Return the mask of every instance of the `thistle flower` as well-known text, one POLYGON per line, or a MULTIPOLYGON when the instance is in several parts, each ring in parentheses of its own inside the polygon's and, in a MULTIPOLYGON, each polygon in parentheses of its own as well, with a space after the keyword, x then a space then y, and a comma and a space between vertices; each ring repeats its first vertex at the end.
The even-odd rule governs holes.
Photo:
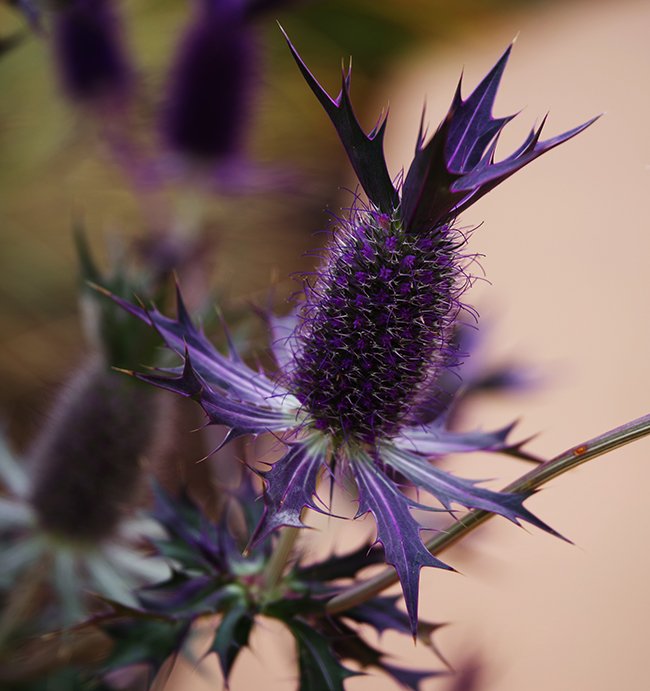
POLYGON ((132 81, 132 70, 121 40, 121 27, 110 0, 63 0, 53 16, 52 33, 56 63, 62 87, 69 98, 84 105, 118 104, 122 103, 128 95, 132 81))
POLYGON ((127 517, 127 509, 132 507, 141 476, 140 459, 150 446, 156 431, 158 402, 148 391, 134 387, 109 369, 100 358, 90 358, 64 389, 55 406, 51 421, 44 428, 24 463, 20 464, 4 449, 0 472, 0 485, 5 484, 10 495, 0 501, 0 539, 5 557, 0 587, 10 591, 18 580, 33 577, 35 586, 51 579, 60 607, 47 612, 56 619, 51 625, 72 622, 84 612, 88 589, 125 602, 132 602, 130 587, 159 576, 165 565, 146 561, 132 545, 150 529, 148 522, 127 517), (151 412, 134 423, 144 406, 151 412), (42 568, 44 561, 51 565, 51 572, 42 568))
POLYGON ((226 159, 236 154, 240 149, 250 105, 255 59, 250 26, 247 21, 246 3, 227 0, 198 0, 195 16, 182 39, 172 68, 166 108, 163 114, 162 129, 163 136, 170 149, 190 159, 206 162, 226 159))
POLYGON ((45 428, 29 457, 32 465, 33 485, 30 500, 43 529, 66 540, 96 543, 110 536, 118 525, 127 507, 132 503, 139 484, 140 472, 139 459, 147 449, 154 434, 158 415, 155 410, 134 424, 134 419, 143 406, 151 407, 156 405, 149 391, 133 386, 110 370, 100 358, 92 358, 75 375, 54 407, 55 415, 45 428))
POLYGON ((461 295, 468 281, 463 269, 463 235, 453 226, 459 213, 526 164, 585 129, 593 120, 548 140, 540 139, 543 124, 532 131, 516 151, 497 163, 494 157, 499 134, 512 117, 493 118, 492 107, 510 52, 510 47, 467 99, 462 99, 460 83, 447 116, 428 142, 421 127, 415 154, 400 190, 392 183, 381 148, 387 119, 382 117, 369 135, 363 131, 354 114, 350 99, 350 71, 344 72, 341 91, 333 100, 311 74, 293 47, 289 44, 299 69, 336 128, 369 203, 357 203, 348 217, 338 221, 326 263, 307 284, 295 327, 279 322, 288 334, 273 343, 280 372, 273 377, 250 369, 232 348, 227 357, 218 352, 192 322, 179 295, 177 319, 118 300, 129 311, 155 328, 169 347, 184 358, 184 367, 162 373, 137 377, 200 402, 211 423, 229 426, 228 440, 241 435, 274 432, 288 449, 264 476, 266 509, 254 536, 260 540, 280 526, 300 526, 303 508, 326 511, 315 499, 318 480, 324 472, 351 477, 358 487, 359 516, 372 512, 387 561, 397 570, 414 631, 417 623, 418 580, 421 566, 450 568, 427 551, 420 537, 421 528, 410 509, 424 507, 402 493, 393 478, 397 477, 434 496, 447 511, 455 504, 500 514, 517 524, 521 519, 557 535, 522 504, 531 493, 510 494, 491 491, 437 469, 428 460, 452 452, 504 450, 511 426, 492 432, 454 433, 445 428, 445 414, 432 414, 440 395, 436 384, 447 369, 457 364, 457 353, 451 334, 461 308, 461 295))
MULTIPOLYGON (((160 427, 163 402, 149 387, 137 386, 112 370, 109 362, 128 364, 152 356, 155 342, 150 331, 143 326, 134 330, 130 319, 114 305, 103 300, 82 281, 81 288, 93 350, 62 389, 23 464, 14 459, 8 449, 0 449, 0 487, 5 484, 8 498, 0 500, 0 540, 5 558, 0 588, 11 592, 17 581, 33 577, 35 589, 50 579, 59 600, 47 613, 55 617, 54 625, 72 621, 84 611, 88 589, 131 603, 131 587, 158 576, 166 568, 159 562, 144 559, 134 545, 146 535, 151 523, 131 516, 140 485, 142 457, 160 450, 165 443, 160 427), (43 569, 42 562, 51 563, 51 570, 43 569)), ((105 278, 96 267, 82 234, 77 232, 77 243, 83 278, 103 281, 116 290, 133 291, 134 283, 120 269, 105 278)))

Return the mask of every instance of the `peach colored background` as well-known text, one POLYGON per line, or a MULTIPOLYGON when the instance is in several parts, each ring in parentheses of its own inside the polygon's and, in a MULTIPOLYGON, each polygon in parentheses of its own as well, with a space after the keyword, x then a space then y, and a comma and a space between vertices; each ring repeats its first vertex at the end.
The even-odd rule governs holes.
MULTIPOLYGON (((467 425, 488 427, 521 417, 520 435, 539 434, 529 448, 549 456, 650 410, 650 322, 648 315, 650 269, 650 4, 645 2, 583 2, 520 13, 436 54, 423 54, 396 70, 381 99, 390 96, 391 111, 386 150, 394 171, 410 159, 424 93, 428 94, 428 118, 434 128, 447 107, 463 64, 467 90, 485 73, 514 35, 520 33, 497 105, 498 115, 525 108, 503 141, 503 154, 526 133, 533 120, 550 109, 548 137, 601 112, 607 115, 579 138, 532 164, 463 215, 464 224, 485 222, 472 239, 471 248, 486 255, 481 263, 492 285, 480 281, 470 299, 489 323, 492 356, 534 363, 548 380, 541 390, 490 405, 477 404, 467 425)), ((650 603, 650 522, 647 509, 650 484, 650 442, 646 440, 602 458, 552 483, 528 505, 577 544, 574 548, 536 530, 524 531, 497 519, 478 532, 469 550, 456 547, 445 558, 465 575, 424 570, 421 581, 421 616, 452 623, 437 638, 448 659, 457 664, 477 654, 486 666, 484 691, 640 691, 650 688, 648 659, 650 603)), ((271 621, 254 636, 253 649, 239 661, 230 684, 235 691, 283 691, 295 687, 290 638, 271 621)), ((525 469, 509 460, 480 457, 455 460, 454 470, 469 477, 499 477, 497 487, 525 469)), ((175 673, 166 688, 196 688, 215 688, 210 668, 192 674, 187 667, 175 673)), ((386 635, 383 646, 425 666, 432 661, 427 649, 412 650, 409 642, 386 635)), ((349 691, 395 688, 388 680, 377 676, 350 680, 349 691)), ((340 541, 361 527, 331 522, 324 542, 340 541)), ((449 683, 430 681, 424 689, 445 689, 449 683)))

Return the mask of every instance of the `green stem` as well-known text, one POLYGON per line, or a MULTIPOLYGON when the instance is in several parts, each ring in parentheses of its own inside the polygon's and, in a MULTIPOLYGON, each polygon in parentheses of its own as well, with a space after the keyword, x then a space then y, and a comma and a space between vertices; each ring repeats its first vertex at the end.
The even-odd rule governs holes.
POLYGON ((288 561, 290 557, 299 532, 301 528, 289 527, 285 527, 282 531, 267 566, 264 576, 264 588, 265 592, 269 592, 273 590, 280 581, 284 573, 288 561))
MULTIPOLYGON (((595 458, 650 434, 650 415, 646 415, 595 438, 573 447, 554 458, 537 466, 504 488, 504 492, 523 492, 536 489, 547 482, 580 465, 595 458)), ((338 613, 367 601, 399 581, 394 568, 389 566, 377 575, 347 589, 328 601, 325 609, 328 614, 338 613)), ((437 555, 463 538, 477 527, 496 514, 481 510, 472 510, 444 532, 436 535, 424 543, 431 553, 437 555)))

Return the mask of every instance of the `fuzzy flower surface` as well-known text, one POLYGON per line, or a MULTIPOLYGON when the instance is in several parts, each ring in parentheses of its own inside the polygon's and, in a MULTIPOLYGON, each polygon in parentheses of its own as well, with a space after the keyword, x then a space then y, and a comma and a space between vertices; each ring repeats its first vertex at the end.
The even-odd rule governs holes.
POLYGON ((512 117, 493 118, 492 109, 510 47, 466 100, 459 85, 445 120, 427 142, 421 128, 414 158, 399 188, 392 183, 383 154, 384 116, 368 135, 360 126, 350 102, 350 71, 344 72, 340 95, 330 98, 289 43, 301 73, 334 124, 368 200, 337 223, 325 263, 305 285, 304 299, 295 319, 272 319, 273 347, 279 370, 272 376, 252 369, 233 351, 221 355, 193 323, 179 296, 176 319, 121 301, 122 306, 158 330, 168 346, 184 358, 184 367, 139 378, 200 402, 211 423, 229 427, 228 440, 242 435, 275 434, 286 446, 286 454, 265 473, 265 512, 254 534, 260 540, 281 526, 302 526, 302 509, 328 511, 316 495, 320 476, 352 479, 358 488, 358 515, 373 514, 387 562, 396 567, 412 626, 416 628, 419 573, 422 566, 449 568, 425 549, 412 508, 427 508, 402 492, 402 486, 413 486, 433 496, 448 511, 455 505, 486 510, 554 532, 522 505, 530 493, 511 494, 492 491, 437 469, 430 461, 449 452, 496 451, 507 448, 509 427, 492 432, 459 433, 448 430, 439 382, 460 359, 453 332, 462 309, 461 296, 468 280, 463 268, 463 235, 453 227, 458 214, 523 166, 584 130, 593 120, 551 139, 541 140, 541 126, 533 130, 516 151, 499 162, 494 159, 499 134, 512 117))

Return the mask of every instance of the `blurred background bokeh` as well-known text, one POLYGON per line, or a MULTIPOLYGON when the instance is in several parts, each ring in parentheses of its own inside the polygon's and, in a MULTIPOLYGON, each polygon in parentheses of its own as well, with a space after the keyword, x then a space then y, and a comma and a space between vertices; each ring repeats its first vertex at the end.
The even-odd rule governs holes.
MULTIPOLYGON (((462 68, 467 89, 473 86, 516 34, 519 38, 498 100, 499 114, 524 110, 505 132, 499 151, 506 152, 549 109, 548 134, 561 132, 603 111, 607 114, 585 134, 531 166, 475 205, 462 222, 479 226, 470 241, 488 280, 479 280, 468 299, 485 319, 490 361, 514 360, 532 366, 541 385, 528 393, 475 405, 464 424, 489 428, 519 418, 518 432, 540 456, 549 456, 646 412, 650 407, 650 324, 648 316, 650 237, 650 5, 642 0, 550 2, 520 0, 372 2, 368 0, 295 2, 277 5, 254 21, 258 59, 245 154, 262 171, 249 188, 232 190, 192 173, 173 175, 156 185, 139 185, 109 142, 99 113, 75 107, 60 94, 47 38, 28 34, 0 59, 0 415, 15 449, 25 449, 42 424, 57 387, 79 363, 84 348, 78 304, 77 262, 71 229, 80 218, 101 265, 107 266, 117 244, 129 246, 172 227, 181 236, 207 238, 204 290, 197 290, 196 309, 213 299, 239 320, 241 332, 260 334, 260 324, 243 316, 251 304, 283 306, 298 286, 291 274, 314 265, 310 251, 321 246, 329 210, 347 204, 354 181, 332 128, 299 76, 275 23, 278 18, 328 89, 337 90, 341 58, 354 55, 354 99, 363 124, 371 126, 383 106, 391 104, 385 150, 393 174, 410 161, 424 100, 431 130, 446 111, 462 68)), ((523 531, 496 519, 472 537, 472 550, 454 549, 446 557, 463 575, 423 571, 421 613, 431 620, 451 622, 438 636, 438 643, 455 667, 475 666, 479 672, 463 688, 447 681, 428 681, 423 688, 506 691, 648 689, 650 676, 645 658, 650 610, 650 523, 646 513, 650 444, 645 440, 556 481, 528 503, 534 511, 577 544, 574 548, 537 531, 523 531)), ((138 89, 130 126, 148 153, 157 147, 156 113, 160 111, 167 72, 191 7, 179 0, 121 2, 138 89)), ((254 689, 263 678, 267 691, 293 688, 291 643, 271 625, 263 626, 233 672, 232 689, 254 689)), ((526 469, 520 463, 475 457, 453 467, 467 477, 497 477, 499 487, 526 469)), ((199 674, 186 667, 169 680, 169 688, 216 688, 209 667, 199 674)), ((24 32, 25 20, 12 6, 0 6, 0 39, 24 32)), ((333 519, 322 526, 321 542, 340 545, 355 529, 333 519)), ((430 651, 406 647, 387 636, 383 647, 429 666, 430 651)), ((393 688, 385 679, 362 677, 348 681, 349 690, 393 688)))

